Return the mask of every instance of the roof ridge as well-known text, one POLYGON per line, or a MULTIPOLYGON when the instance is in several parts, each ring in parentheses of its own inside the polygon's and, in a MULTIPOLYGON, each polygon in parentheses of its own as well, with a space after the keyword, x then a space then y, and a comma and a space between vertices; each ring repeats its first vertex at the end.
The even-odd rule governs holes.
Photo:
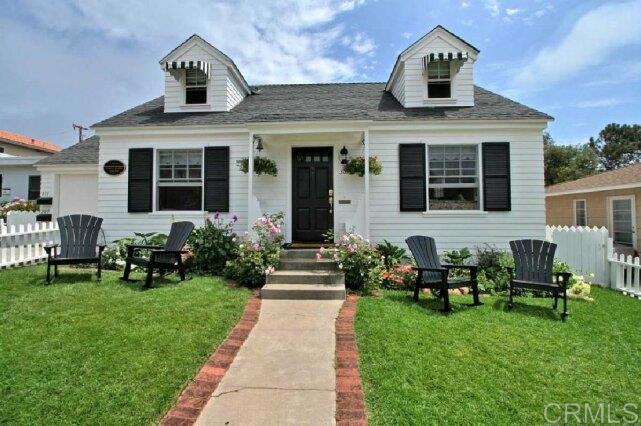
POLYGON ((385 82, 322 82, 318 83, 279 83, 259 84, 255 84, 251 87, 263 87, 284 86, 304 86, 323 85, 327 86, 332 85, 346 85, 369 84, 385 84, 385 82))
MULTIPOLYGON (((568 186, 568 184, 573 184, 596 178, 598 177, 601 178, 605 176, 609 176, 615 174, 619 174, 629 169, 637 167, 641 167, 641 162, 636 162, 616 169, 610 170, 601 171, 601 172, 580 178, 551 185, 546 187, 546 190, 551 190, 563 186, 563 185, 568 186)), ((638 180, 641 181, 641 175, 638 180)))

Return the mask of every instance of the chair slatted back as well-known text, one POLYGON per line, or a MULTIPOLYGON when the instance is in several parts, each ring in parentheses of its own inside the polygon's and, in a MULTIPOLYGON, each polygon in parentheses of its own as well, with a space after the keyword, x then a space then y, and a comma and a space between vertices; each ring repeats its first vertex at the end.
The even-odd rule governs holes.
MULTIPOLYGON (((418 267, 423 268, 442 268, 436 247, 435 240, 431 237, 415 235, 406 239, 406 242, 415 260, 418 267)), ((427 271, 423 273, 423 281, 428 282, 437 282, 441 280, 441 275, 437 272, 431 272, 427 271)))
POLYGON ((553 283, 553 265, 554 257, 557 246, 556 244, 540 240, 517 240, 509 242, 513 254, 515 265, 515 279, 520 280, 543 283, 553 283))
POLYGON ((60 257, 73 259, 88 258, 97 258, 97 240, 101 230, 102 218, 89 215, 73 214, 75 215, 62 216, 57 218, 60 234, 60 257))
POLYGON ((185 245, 187 241, 189 236, 194 228, 194 223, 187 221, 173 222, 165 245, 165 250, 170 250, 175 251, 182 250, 185 245))

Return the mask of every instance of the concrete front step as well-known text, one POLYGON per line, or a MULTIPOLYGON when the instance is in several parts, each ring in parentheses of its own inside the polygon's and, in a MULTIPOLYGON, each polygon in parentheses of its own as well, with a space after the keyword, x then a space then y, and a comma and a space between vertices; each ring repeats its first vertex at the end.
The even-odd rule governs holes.
POLYGON ((310 260, 312 259, 316 259, 316 255, 319 251, 319 249, 286 249, 281 251, 281 260, 289 259, 290 260, 297 260, 306 259, 310 260))
POLYGON ((344 274, 330 271, 290 270, 279 270, 267 276, 266 283, 269 284, 345 284, 345 279, 344 274))
POLYGON ((306 259, 282 259, 277 269, 281 271, 317 271, 321 270, 338 272, 339 270, 335 262, 328 259, 314 260, 306 259))
POLYGON ((344 285, 340 284, 266 284, 261 290, 261 299, 296 300, 345 300, 346 292, 344 285))

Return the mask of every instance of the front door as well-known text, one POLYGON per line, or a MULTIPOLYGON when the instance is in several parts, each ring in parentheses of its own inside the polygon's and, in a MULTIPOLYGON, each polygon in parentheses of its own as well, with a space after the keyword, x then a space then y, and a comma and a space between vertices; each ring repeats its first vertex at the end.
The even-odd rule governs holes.
POLYGON ((610 210, 611 214, 610 219, 613 239, 614 243, 635 247, 636 243, 636 227, 635 197, 633 196, 616 196, 610 198, 610 210))
POLYGON ((333 228, 333 152, 332 147, 319 147, 315 148, 292 148, 292 175, 293 179, 292 192, 293 242, 323 242, 325 233, 333 228))

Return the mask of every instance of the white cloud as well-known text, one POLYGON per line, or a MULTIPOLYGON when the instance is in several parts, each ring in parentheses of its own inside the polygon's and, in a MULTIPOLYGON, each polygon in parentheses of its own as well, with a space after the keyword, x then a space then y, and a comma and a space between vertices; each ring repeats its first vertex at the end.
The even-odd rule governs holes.
POLYGON ((518 8, 507 8, 506 7, 505 12, 508 16, 514 16, 518 14, 521 10, 518 8))
POLYGON ((485 8, 489 11, 492 16, 498 16, 500 13, 500 5, 498 0, 484 0, 484 4, 485 8))
MULTIPOLYGON (((119 0, 87 1, 63 0, 54 3, 47 0, 26 0, 21 2, 10 2, 0 16, 0 68, 0 98, 12 100, 0 105, 0 126, 42 137, 67 131, 72 121, 89 124, 162 94, 163 80, 157 61, 193 33, 197 33, 233 58, 250 84, 348 81, 359 76, 358 70, 366 61, 360 53, 373 51, 375 44, 365 36, 355 40, 350 47, 360 54, 335 56, 336 48, 345 34, 338 18, 364 4, 364 0, 284 0, 276 2, 187 0, 182 2, 170 0, 123 3, 119 0)), ((53 140, 65 145, 72 140, 53 140)))
POLYGON ((404 32, 401 34, 401 38, 402 37, 406 39, 409 39, 412 35, 412 33, 410 32, 404 32))
POLYGON ((579 102, 575 105, 580 108, 601 108, 619 105, 624 102, 620 98, 610 97, 612 98, 607 98, 588 100, 579 102))
POLYGON ((585 14, 575 23, 573 27, 559 43, 553 46, 549 46, 540 51, 532 61, 526 64, 516 76, 515 81, 518 84, 542 83, 549 84, 568 78, 590 67, 598 65, 607 60, 623 47, 641 43, 641 25, 637 25, 641 18, 641 2, 636 0, 620 3, 607 4, 596 8, 585 14))
POLYGON ((377 47, 375 43, 368 37, 362 33, 357 33, 351 36, 344 36, 342 39, 342 44, 348 47, 355 52, 362 55, 372 53, 377 47))
POLYGON ((461 8, 468 8, 470 6, 470 2, 468 1, 462 1, 461 4, 461 8))

